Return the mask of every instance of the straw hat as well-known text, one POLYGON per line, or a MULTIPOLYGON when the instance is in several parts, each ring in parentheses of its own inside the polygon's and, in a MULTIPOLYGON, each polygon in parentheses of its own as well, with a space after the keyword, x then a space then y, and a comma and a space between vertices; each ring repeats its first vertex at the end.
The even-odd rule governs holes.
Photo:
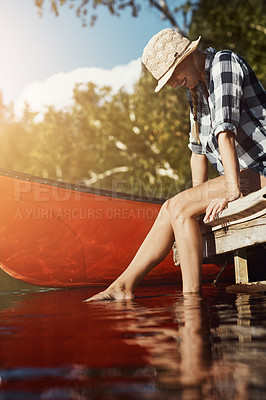
POLYGON ((155 90, 156 93, 164 86, 171 77, 177 65, 196 49, 201 38, 200 36, 196 41, 191 41, 173 29, 169 28, 166 28, 153 36, 143 50, 142 61, 146 67, 158 81, 158 84, 155 90))

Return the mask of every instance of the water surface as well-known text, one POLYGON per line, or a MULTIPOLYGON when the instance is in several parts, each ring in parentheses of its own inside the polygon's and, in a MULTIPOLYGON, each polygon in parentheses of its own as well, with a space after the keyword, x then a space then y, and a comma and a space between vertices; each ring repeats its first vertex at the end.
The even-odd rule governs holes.
POLYGON ((202 297, 189 295, 183 296, 180 288, 173 285, 141 287, 136 292, 138 296, 135 300, 84 304, 82 300, 95 293, 98 289, 52 290, 23 284, 0 273, 0 400, 62 399, 150 400, 173 399, 195 400, 200 399, 252 400, 265 398, 266 384, 266 323, 264 318, 266 310, 266 295, 262 293, 250 295, 227 295, 223 287, 204 286, 202 297))

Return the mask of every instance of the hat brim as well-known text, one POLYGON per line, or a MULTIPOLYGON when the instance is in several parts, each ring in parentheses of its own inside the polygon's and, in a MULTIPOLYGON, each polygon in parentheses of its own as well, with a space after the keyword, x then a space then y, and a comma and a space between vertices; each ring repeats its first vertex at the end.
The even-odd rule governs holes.
POLYGON ((185 51, 182 55, 181 57, 177 58, 177 59, 170 68, 158 81, 158 83, 155 89, 155 92, 158 92, 168 81, 171 77, 176 67, 189 55, 194 51, 195 51, 201 38, 201 35, 196 41, 192 41, 185 51))

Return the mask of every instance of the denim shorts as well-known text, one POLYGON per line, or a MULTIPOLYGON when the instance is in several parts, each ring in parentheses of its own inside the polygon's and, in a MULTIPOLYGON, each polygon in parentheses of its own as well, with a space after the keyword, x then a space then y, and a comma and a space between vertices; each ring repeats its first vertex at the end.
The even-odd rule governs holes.
POLYGON ((257 162, 259 163, 254 163, 253 165, 248 168, 253 169, 261 175, 265 177, 266 177, 266 166, 261 162, 257 162))

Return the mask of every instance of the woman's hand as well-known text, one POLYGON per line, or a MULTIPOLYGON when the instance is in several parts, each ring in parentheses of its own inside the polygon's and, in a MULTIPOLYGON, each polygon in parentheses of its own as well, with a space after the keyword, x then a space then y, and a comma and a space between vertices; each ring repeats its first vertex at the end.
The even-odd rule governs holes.
POLYGON ((212 200, 210 204, 208 206, 206 210, 205 216, 203 220, 204 223, 211 222, 215 217, 220 212, 227 207, 228 203, 239 198, 241 194, 238 188, 234 189, 229 192, 223 197, 212 200))

